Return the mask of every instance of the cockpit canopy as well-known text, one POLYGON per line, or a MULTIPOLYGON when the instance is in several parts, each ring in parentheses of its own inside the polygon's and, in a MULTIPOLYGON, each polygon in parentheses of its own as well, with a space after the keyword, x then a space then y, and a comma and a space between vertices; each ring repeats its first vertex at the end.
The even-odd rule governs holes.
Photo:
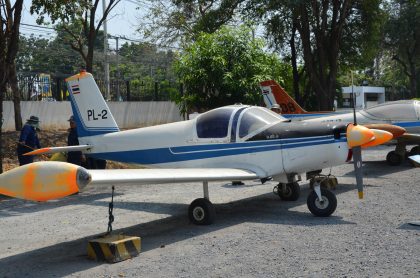
POLYGON ((196 129, 198 138, 225 138, 229 136, 236 140, 236 134, 238 134, 240 138, 244 138, 257 132, 261 131, 275 123, 282 121, 288 121, 285 118, 265 108, 252 106, 237 105, 223 107, 209 111, 198 116, 196 120, 196 129))
POLYGON ((411 100, 405 100, 401 101, 395 101, 382 104, 371 107, 360 111, 360 113, 369 118, 389 120, 396 121, 409 121, 418 120, 420 117, 420 102, 411 100))

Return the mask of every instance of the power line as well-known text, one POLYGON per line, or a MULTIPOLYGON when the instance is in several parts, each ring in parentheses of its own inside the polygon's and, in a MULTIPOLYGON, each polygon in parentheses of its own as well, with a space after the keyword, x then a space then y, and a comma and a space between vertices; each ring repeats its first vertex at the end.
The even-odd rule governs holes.
POLYGON ((25 23, 21 23, 21 25, 26 26, 34 27, 44 29, 54 30, 55 32, 55 29, 51 27, 42 26, 38 25, 29 24, 25 23))

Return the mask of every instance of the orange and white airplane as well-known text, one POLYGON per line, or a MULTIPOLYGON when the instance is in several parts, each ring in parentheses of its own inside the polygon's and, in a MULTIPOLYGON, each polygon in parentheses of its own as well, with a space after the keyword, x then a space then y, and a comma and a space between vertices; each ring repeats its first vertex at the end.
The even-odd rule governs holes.
POLYGON ((278 104, 281 108, 283 117, 284 116, 287 118, 298 118, 298 120, 308 119, 308 118, 325 116, 334 114, 334 111, 315 111, 309 112, 302 108, 285 90, 285 89, 274 80, 268 80, 266 81, 260 82, 260 86, 263 96, 266 107, 270 109, 274 104, 278 104))
MULTIPOLYGON (((389 152, 386 159, 389 165, 399 165, 404 161, 406 156, 420 155, 420 101, 414 100, 403 100, 388 102, 355 112, 358 123, 370 128, 385 130, 394 134, 399 132, 397 126, 405 129, 406 133, 396 136, 397 140, 396 147, 394 151, 389 152), (416 145, 409 151, 405 150, 407 145, 416 145)), ((265 104, 269 109, 275 103, 279 104, 282 109, 282 116, 293 121, 301 121, 313 123, 350 123, 354 121, 354 113, 343 112, 345 113, 319 111, 315 112, 309 112, 305 110, 291 97, 287 93, 276 81, 272 80, 260 82, 261 91, 264 97, 265 104)))

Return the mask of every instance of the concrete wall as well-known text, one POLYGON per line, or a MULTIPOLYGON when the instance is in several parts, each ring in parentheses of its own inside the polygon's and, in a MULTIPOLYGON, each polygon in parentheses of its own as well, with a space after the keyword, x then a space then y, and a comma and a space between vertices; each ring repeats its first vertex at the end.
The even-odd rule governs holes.
MULTIPOLYGON (((123 129, 141 127, 166 123, 178 121, 182 120, 178 107, 172 102, 163 101, 155 102, 108 102, 109 107, 119 127, 123 129)), ((67 129, 69 126, 68 119, 72 113, 70 102, 66 101, 60 102, 34 101, 21 101, 22 119, 24 123, 32 114, 40 118, 40 128, 45 130, 56 129, 67 129)), ((4 120, 2 128, 3 131, 14 130, 14 114, 13 103, 10 101, 3 101, 3 116, 4 120)))

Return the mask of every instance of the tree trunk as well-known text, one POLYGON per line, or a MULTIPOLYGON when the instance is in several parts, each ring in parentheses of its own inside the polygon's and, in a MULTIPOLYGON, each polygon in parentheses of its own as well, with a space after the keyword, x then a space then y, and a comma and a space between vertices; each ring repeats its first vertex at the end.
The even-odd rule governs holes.
POLYGON ((9 83, 11 87, 13 95, 14 112, 15 116, 15 128, 17 131, 22 129, 22 120, 20 103, 21 99, 20 92, 18 86, 16 70, 16 66, 14 62, 12 64, 8 65, 9 69, 8 71, 9 73, 9 83))
POLYGON ((415 74, 411 76, 410 77, 410 86, 411 96, 412 98, 419 97, 419 92, 417 90, 417 78, 415 74))
POLYGON ((1 123, 0 128, 0 174, 3 173, 3 154, 4 156, 3 147, 3 142, 2 138, 3 134, 2 135, 3 115, 3 104, 4 94, 6 89, 5 82, 1 82, 1 79, 0 81, 0 125, 1 123))
POLYGON ((301 106, 302 104, 301 97, 299 87, 299 74, 297 65, 296 48, 295 42, 296 28, 294 24, 292 31, 292 35, 290 40, 291 54, 291 58, 293 77, 293 88, 295 99, 301 106))
POLYGON ((411 97, 413 98, 417 97, 417 75, 414 58, 412 60, 411 58, 409 62, 410 68, 410 76, 409 74, 410 83, 411 97))

